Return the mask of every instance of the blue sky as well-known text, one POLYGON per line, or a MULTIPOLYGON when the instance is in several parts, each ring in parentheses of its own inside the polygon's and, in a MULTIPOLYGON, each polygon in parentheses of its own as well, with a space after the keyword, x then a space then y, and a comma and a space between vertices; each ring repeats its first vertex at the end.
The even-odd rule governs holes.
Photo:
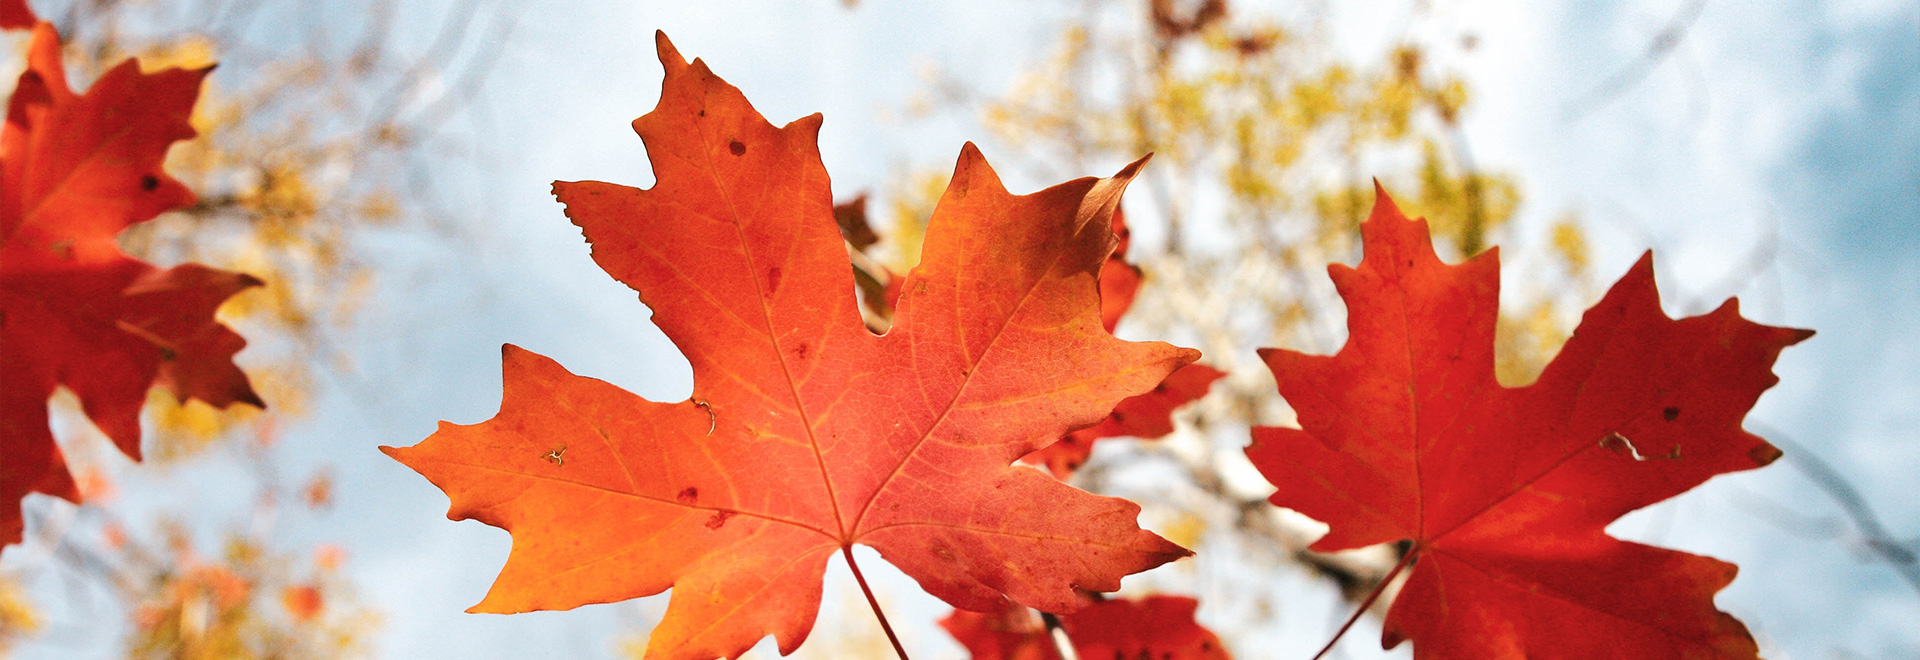
MULTIPOLYGON (((382 658, 606 657, 617 634, 641 632, 664 609, 664 599, 506 617, 461 613, 482 595, 508 553, 507 533, 473 522, 446 522, 444 495, 373 447, 416 443, 442 420, 475 424, 498 410, 500 345, 511 341, 654 400, 681 400, 690 388, 689 370, 627 288, 602 274, 546 190, 552 180, 596 179, 641 186, 651 182, 642 145, 627 123, 652 107, 661 75, 650 35, 662 28, 686 56, 704 58, 776 124, 822 111, 822 153, 838 194, 878 186, 903 166, 948 166, 963 141, 987 136, 966 118, 900 119, 903 100, 922 89, 921 66, 936 66, 989 92, 1005 89, 1016 72, 1037 62, 1077 3, 992 0, 944 4, 867 0, 851 11, 833 0, 531 3, 482 101, 491 119, 470 129, 491 153, 465 194, 472 241, 456 246, 403 241, 367 246, 397 272, 352 337, 367 386, 335 385, 284 443, 289 464, 337 464, 338 502, 331 516, 286 530, 288 543, 343 542, 365 601, 386 611, 382 658)), ((1911 494, 1920 483, 1920 283, 1920 3, 1709 3, 1677 51, 1619 97, 1570 122, 1564 108, 1632 59, 1684 2, 1441 1, 1428 19, 1366 22, 1374 12, 1403 16, 1405 2, 1354 3, 1333 12, 1346 48, 1365 55, 1406 32, 1473 31, 1483 46, 1443 61, 1475 86, 1466 132, 1483 167, 1516 173, 1527 196, 1521 221, 1539 225, 1568 210, 1582 214, 1600 244, 1599 273, 1618 274, 1644 249, 1655 248, 1663 290, 1690 313, 1740 294, 1747 315, 1768 323, 1815 328, 1821 335, 1785 353, 1781 382, 1753 414, 1852 476, 1895 533, 1920 538, 1920 511, 1911 494), (1762 276, 1713 291, 1768 231, 1778 232, 1779 257, 1762 276)), ((1920 656, 1920 595, 1847 539, 1811 538, 1754 513, 1757 501, 1821 520, 1838 510, 1789 465, 1718 479, 1694 493, 1628 517, 1616 533, 1736 561, 1743 573, 1718 602, 1753 627, 1772 658, 1920 656)), ((960 657, 929 620, 946 609, 893 570, 872 568, 915 657, 960 657)), ((1307 633, 1241 650, 1245 657, 1303 657, 1324 639, 1313 635, 1340 606, 1307 585, 1287 630, 1307 633)), ((869 634, 865 611, 840 606, 859 596, 835 561, 812 652, 824 654, 834 633, 869 634)), ((152 495, 175 502, 209 501, 232 474, 210 467, 197 490, 152 495)), ((1373 657, 1377 627, 1342 645, 1351 658, 1373 657)), ((73 649, 26 646, 20 658, 64 657, 73 649)))

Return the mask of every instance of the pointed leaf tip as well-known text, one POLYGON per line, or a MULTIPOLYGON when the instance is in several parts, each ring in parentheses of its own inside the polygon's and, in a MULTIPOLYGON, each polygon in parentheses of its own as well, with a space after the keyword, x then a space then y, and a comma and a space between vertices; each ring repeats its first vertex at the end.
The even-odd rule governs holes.
POLYGON ((985 187, 998 191, 1005 191, 1005 186, 980 149, 972 142, 968 141, 963 146, 956 163, 947 194, 958 194, 964 197, 970 189, 985 187))
POLYGON ((668 65, 670 70, 673 65, 685 65, 686 61, 677 50, 663 30, 656 30, 654 34, 658 56, 662 63, 668 65))
POLYGON ((974 142, 969 140, 963 143, 959 159, 962 163, 969 160, 984 160, 984 155, 974 142))
POLYGON ((1375 204, 1368 220, 1371 221, 1380 218, 1392 217, 1407 220, 1415 220, 1415 219, 1407 217, 1377 178, 1373 180, 1376 194, 1375 204))
POLYGON ((1137 175, 1148 161, 1153 157, 1153 153, 1148 153, 1125 166, 1110 178, 1118 180, 1129 181, 1137 175))

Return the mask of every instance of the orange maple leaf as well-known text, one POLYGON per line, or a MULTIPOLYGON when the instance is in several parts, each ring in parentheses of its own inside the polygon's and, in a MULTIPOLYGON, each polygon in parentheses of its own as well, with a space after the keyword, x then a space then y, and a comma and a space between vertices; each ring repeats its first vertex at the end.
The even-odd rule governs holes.
POLYGON ((827 175, 817 153, 818 114, 775 129, 698 59, 689 65, 660 34, 656 38, 666 75, 658 107, 633 123, 646 145, 658 184, 648 191, 599 182, 556 183, 555 192, 609 274, 640 292, 658 324, 693 364, 694 397, 676 404, 650 402, 517 347, 504 348, 505 387, 500 414, 479 426, 446 425, 414 448, 382 448, 450 494, 450 519, 476 519, 514 534, 511 556, 477 613, 559 609, 675 591, 647 652, 648 658, 736 657, 769 633, 785 654, 800 646, 817 615, 826 560, 856 543, 868 545, 934 595, 962 609, 995 610, 1011 600, 1055 612, 1080 606, 1076 589, 1115 591, 1121 578, 1191 553, 1137 526, 1138 505, 1080 491, 1012 462, 1066 432, 1098 421, 1117 401, 1148 389, 1199 353, 1163 344, 1119 341, 1101 327, 1095 277, 1114 242, 1108 219, 1138 162, 1111 179, 1079 179, 1026 196, 1009 195, 974 146, 967 145, 929 225, 922 263, 906 277, 891 330, 878 337, 861 323, 846 249, 833 220, 827 175))
POLYGON ((1332 551, 1410 539, 1402 569, 1412 571, 1385 619, 1384 647, 1411 638, 1417 658, 1755 658, 1756 644, 1740 621, 1714 608, 1712 596, 1732 580, 1737 567, 1714 559, 1613 539, 1603 529, 1623 514, 1688 490, 1714 475, 1767 465, 1781 452, 1741 428, 1741 421, 1761 393, 1778 381, 1771 369, 1781 350, 1812 335, 1811 331, 1763 326, 1740 318, 1736 300, 1707 315, 1675 321, 1661 311, 1649 255, 1642 258, 1585 317, 1574 335, 1533 386, 1507 389, 1495 380, 1493 353, 1499 279, 1497 250, 1452 267, 1437 260, 1424 220, 1407 220, 1382 190, 1362 231, 1366 255, 1358 268, 1330 265, 1330 275, 1349 307, 1349 343, 1335 356, 1314 356, 1278 349, 1260 351, 1304 429, 1257 428, 1247 454, 1278 490, 1270 501, 1326 522, 1332 530, 1311 548, 1332 551))
POLYGON ((0 438, 8 457, 0 463, 0 545, 21 540, 20 498, 37 491, 79 502, 80 495, 48 428, 47 399, 58 385, 77 394, 88 417, 131 458, 140 458, 139 413, 151 385, 162 384, 176 395, 223 407, 237 402, 263 406, 244 375, 231 362, 245 340, 212 319, 215 308, 236 292, 262 283, 250 276, 189 264, 162 270, 122 253, 114 238, 124 228, 194 202, 194 195, 160 168, 170 144, 195 136, 188 120, 206 70, 169 70, 144 75, 131 59, 106 72, 85 95, 75 95, 66 85, 56 32, 44 22, 37 28, 0 137, 0 383, 0 438))
MULTIPOLYGON (((1138 599, 1114 599, 1097 601, 1074 613, 1057 617, 1078 658, 1084 659, 1226 660, 1231 657, 1214 633, 1194 621, 1198 602, 1186 596, 1153 595, 1138 599)), ((1029 608, 1015 606, 994 612, 955 611, 939 623, 968 650, 973 660, 1061 660, 1061 656, 1048 629, 1029 608)))
POLYGON ((303 623, 312 622, 322 614, 325 606, 325 596, 319 586, 310 583, 285 586, 281 591, 281 603, 295 621, 303 623))

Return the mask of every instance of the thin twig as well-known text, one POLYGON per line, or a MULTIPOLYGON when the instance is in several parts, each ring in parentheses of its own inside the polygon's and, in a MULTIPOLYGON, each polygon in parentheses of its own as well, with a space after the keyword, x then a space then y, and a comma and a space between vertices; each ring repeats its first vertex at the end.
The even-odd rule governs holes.
POLYGON ((909 660, 908 656, 882 610, 874 594, 856 563, 850 545, 842 545, 842 553, 886 636, 901 660, 909 660))
POLYGON ((1918 592, 1920 592, 1920 561, 1913 551, 1892 537, 1857 489, 1834 467, 1803 446, 1789 439, 1779 431, 1762 424, 1749 422, 1748 426, 1761 434, 1784 451, 1785 457, 1817 486, 1836 502, 1859 531, 1868 550, 1892 566, 1896 572, 1918 592))
POLYGON ((1077 651, 1071 642, 1071 637, 1065 630, 1058 616, 1048 612, 1039 612, 1047 635, 1062 660, 1080 660, 1077 651))
POLYGON ((1570 122, 1577 121, 1592 111, 1612 101, 1625 91, 1640 82, 1662 61, 1676 49, 1703 11, 1707 0, 1691 0, 1655 35, 1639 58, 1610 76, 1594 88, 1565 107, 1564 120, 1570 122))

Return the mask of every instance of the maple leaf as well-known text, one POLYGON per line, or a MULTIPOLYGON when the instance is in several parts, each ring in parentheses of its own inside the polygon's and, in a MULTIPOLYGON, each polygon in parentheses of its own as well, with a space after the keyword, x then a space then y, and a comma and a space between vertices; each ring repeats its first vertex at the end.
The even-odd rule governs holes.
POLYGON ((24 0, 0 0, 0 29, 31 29, 38 23, 38 18, 24 0))
MULTIPOLYGON (((1154 660, 1225 660, 1231 657, 1215 634, 1196 622, 1194 616, 1198 603, 1194 598, 1153 594, 1142 599, 1113 599, 1096 601, 1075 613, 1059 616, 1059 623, 1079 658, 1150 658, 1154 660)), ((969 651, 973 660, 1061 660, 1060 654, 1046 626, 1028 608, 1015 606, 990 613, 955 611, 939 623, 969 651)))
POLYGON ((192 398, 223 407, 237 402, 264 406, 231 358, 246 342, 213 319, 214 310, 233 293, 262 283, 250 276, 189 264, 162 270, 122 253, 114 238, 124 228, 194 202, 194 195, 160 168, 170 144, 195 136, 188 119, 206 71, 168 70, 145 75, 131 59, 106 72, 85 95, 75 95, 66 85, 56 32, 44 23, 35 29, 25 71, 10 102, 4 131, 0 133, 0 383, 0 440, 8 452, 0 473, 0 545, 18 542, 23 531, 19 500, 32 491, 79 501, 80 495, 48 428, 47 399, 59 385, 76 393, 86 414, 128 457, 140 458, 139 412, 152 385, 160 383, 181 399, 192 398))
POLYGON ((1424 220, 1408 220, 1381 189, 1371 216, 1362 226, 1365 255, 1359 267, 1329 266, 1331 277, 1349 307, 1349 343, 1335 356, 1314 356, 1272 348, 1260 351, 1304 429, 1257 428, 1247 456, 1278 489, 1270 501, 1330 524, 1331 531, 1311 548, 1332 551, 1409 539, 1411 574, 1386 617, 1383 646, 1414 640, 1416 658, 1754 658, 1758 650, 1743 624, 1713 607, 1713 596, 1733 579, 1737 567, 1714 559, 1613 539, 1603 528, 1626 513, 1685 491, 1715 475, 1767 465, 1781 452, 1739 426, 1758 396, 1778 380, 1770 369, 1782 349, 1812 335, 1810 331, 1763 326, 1744 320, 1734 299, 1710 314, 1674 321, 1661 310, 1649 255, 1642 258, 1585 316, 1577 331, 1533 386, 1507 389, 1495 380, 1493 352, 1498 296, 1498 255, 1493 249, 1456 267, 1438 261, 1424 220))
POLYGON ((1199 354, 1191 349, 1116 340, 1100 326, 1095 274, 1114 243, 1108 220, 1138 162, 1111 179, 1079 179, 1026 196, 1009 195, 974 146, 967 145, 930 223, 921 264, 905 278, 892 329, 878 337, 863 325, 817 144, 818 114, 776 129, 699 59, 689 65, 662 35, 655 35, 666 75, 658 107, 633 123, 648 149, 658 183, 648 191, 599 182, 555 183, 555 191, 604 270, 640 293, 656 323, 692 362, 694 395, 683 403, 653 403, 509 344, 504 350, 505 388, 499 415, 481 425, 443 425, 419 446, 384 450, 449 493, 450 519, 476 519, 512 532, 513 552, 476 613, 560 609, 675 591, 647 652, 648 658, 736 657, 770 632, 784 654, 801 645, 817 613, 827 558, 867 544, 934 595, 963 610, 994 610, 1011 600, 1055 612, 1079 606, 1076 590, 1115 591, 1121 578, 1191 553, 1137 526, 1138 505, 1073 489, 1013 461, 1073 428, 1094 424, 1124 397, 1146 390, 1199 354))

